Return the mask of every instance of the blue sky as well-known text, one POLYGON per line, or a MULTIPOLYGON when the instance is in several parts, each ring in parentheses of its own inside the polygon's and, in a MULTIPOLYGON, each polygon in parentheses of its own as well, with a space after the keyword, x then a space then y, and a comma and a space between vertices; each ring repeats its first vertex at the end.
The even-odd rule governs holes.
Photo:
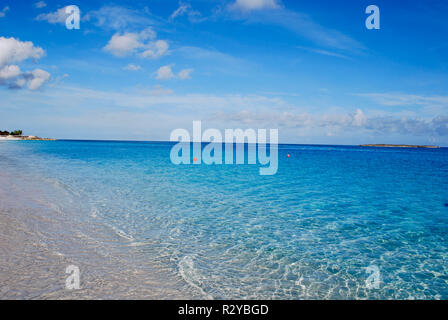
POLYGON ((22 129, 25 133, 55 138, 168 140, 172 130, 178 128, 191 129, 193 120, 202 120, 204 128, 278 128, 280 142, 333 144, 388 143, 433 144, 448 146, 448 26, 445 21, 448 10, 447 1, 321 1, 252 0, 204 1, 23 1, 1 0, 0 5, 0 129, 22 129), (67 30, 64 9, 68 5, 77 5, 81 11, 80 30, 67 30), (367 30, 365 8, 372 3, 380 8, 380 30, 367 30))

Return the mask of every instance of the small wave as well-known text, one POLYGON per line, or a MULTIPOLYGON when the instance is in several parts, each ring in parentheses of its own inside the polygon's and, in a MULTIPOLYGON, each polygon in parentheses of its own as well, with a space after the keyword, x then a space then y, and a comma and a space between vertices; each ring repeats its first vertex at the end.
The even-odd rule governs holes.
POLYGON ((202 295, 211 300, 213 297, 209 294, 204 291, 201 286, 201 278, 194 266, 194 262, 191 256, 186 256, 181 259, 179 263, 178 262, 179 273, 184 280, 191 286, 199 290, 202 295))
POLYGON ((121 237, 130 241, 134 241, 134 238, 132 236, 127 234, 123 231, 122 230, 115 227, 112 227, 112 228, 117 235, 121 237))
POLYGON ((149 242, 138 242, 134 241, 130 243, 129 246, 131 247, 135 247, 144 246, 150 244, 149 242))
POLYGON ((45 181, 62 190, 68 193, 77 197, 79 197, 81 196, 78 192, 74 190, 69 186, 63 183, 58 180, 51 178, 46 178, 45 181))
POLYGON ((95 208, 92 208, 90 212, 90 216, 93 218, 97 218, 99 211, 98 209, 94 207, 95 208))
POLYGON ((62 253, 57 251, 55 251, 52 253, 56 256, 64 257, 66 256, 62 253))

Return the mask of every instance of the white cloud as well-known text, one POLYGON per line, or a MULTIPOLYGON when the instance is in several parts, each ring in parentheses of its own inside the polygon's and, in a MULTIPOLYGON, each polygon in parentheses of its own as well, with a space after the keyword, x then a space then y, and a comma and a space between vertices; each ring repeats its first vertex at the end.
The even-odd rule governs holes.
POLYGON ((38 59, 44 56, 45 52, 42 48, 34 46, 34 45, 31 41, 23 42, 14 38, 8 38, 0 37, 0 85, 4 85, 10 88, 23 88, 27 83, 29 90, 35 90, 41 87, 44 83, 48 81, 50 77, 49 73, 40 69, 36 69, 31 72, 22 72, 19 66, 13 63, 18 63, 28 59, 38 59))
POLYGON ((180 1, 179 5, 178 9, 177 9, 170 15, 169 20, 174 20, 175 18, 187 15, 191 22, 198 22, 201 15, 199 11, 197 11, 193 10, 190 4, 181 2, 180 1))
POLYGON ((152 40, 156 38, 157 37, 157 33, 150 27, 146 27, 148 28, 143 29, 139 34, 140 39, 145 40, 152 40))
POLYGON ((18 77, 22 73, 20 69, 17 65, 7 65, 0 69, 0 80, 9 80, 9 79, 18 77))
POLYGON ((176 75, 173 73, 172 69, 172 65, 167 65, 159 68, 156 72, 156 79, 161 80, 167 80, 175 78, 181 79, 182 80, 191 79, 191 73, 195 70, 193 69, 183 69, 176 75))
POLYGON ((112 6, 108 5, 102 7, 98 10, 88 12, 83 19, 86 21, 91 21, 98 27, 109 30, 114 30, 123 31, 132 27, 134 30, 143 28, 149 25, 153 25, 156 23, 149 16, 148 10, 134 10, 120 6, 112 6))
POLYGON ((429 96, 412 94, 392 93, 366 93, 364 94, 355 94, 358 96, 365 97, 369 98, 382 105, 387 106, 433 106, 437 105, 444 106, 448 106, 448 96, 429 96))
MULTIPOLYGON (((303 13, 290 10, 283 8, 279 3, 266 0, 239 0, 230 7, 235 13, 234 18, 239 19, 243 19, 250 23, 266 24, 270 24, 279 26, 295 33, 304 38, 310 40, 321 47, 335 49, 342 51, 360 54, 366 51, 365 46, 349 36, 334 29, 328 28, 316 22, 308 15, 303 13), (272 8, 277 10, 260 10, 272 8)), ((320 50, 319 54, 334 55, 333 51, 324 50, 320 50)))
POLYGON ((234 4, 230 5, 232 9, 236 9, 244 11, 260 10, 267 9, 274 9, 279 8, 281 7, 279 3, 275 0, 236 0, 234 4))
POLYGON ((159 85, 155 85, 153 89, 149 91, 149 94, 155 96, 160 96, 169 95, 173 94, 173 91, 170 89, 165 88, 159 85))
POLYGON ((191 73, 195 70, 193 69, 185 69, 181 70, 178 74, 178 78, 183 80, 186 79, 190 79, 191 77, 191 73))
POLYGON ((0 18, 5 17, 6 13, 6 12, 10 10, 9 6, 5 6, 0 12, 0 18))
POLYGON ((202 119, 205 126, 221 129, 232 127, 237 128, 279 128, 282 142, 302 143, 306 142, 321 143, 335 142, 347 144, 370 143, 394 143, 423 144, 428 143, 430 138, 437 142, 430 142, 447 146, 448 126, 448 116, 442 115, 423 118, 417 116, 403 117, 391 113, 379 116, 365 113, 361 110, 323 110, 319 108, 300 107, 289 103, 282 99, 259 95, 225 94, 221 95, 199 94, 174 94, 159 86, 146 90, 105 91, 61 86, 55 90, 32 93, 24 92, 18 101, 13 94, 7 92, 2 98, 5 103, 15 102, 18 107, 25 109, 31 105, 38 115, 39 111, 35 106, 58 108, 63 104, 65 109, 78 110, 75 116, 71 113, 53 118, 46 116, 42 118, 47 125, 59 128, 63 134, 73 137, 82 132, 87 139, 99 134, 108 139, 117 138, 137 138, 130 131, 120 129, 132 123, 132 128, 143 131, 146 139, 167 140, 173 128, 191 128, 191 120, 202 119), (338 140, 328 140, 327 136, 331 136, 338 140), (91 127, 91 133, 85 133, 91 127), (122 137, 123 132, 129 134, 122 137), (71 124, 76 124, 75 130, 71 124), (89 107, 95 105, 94 109, 89 107))
POLYGON ((122 34, 118 33, 115 33, 104 48, 104 50, 116 56, 121 57, 131 54, 138 53, 138 55, 144 58, 150 58, 154 59, 159 58, 167 54, 169 46, 167 41, 163 40, 147 41, 156 39, 156 34, 152 28, 149 27, 138 33, 127 32, 122 34))
POLYGON ((36 69, 31 72, 22 72, 18 65, 8 65, 0 69, 0 85, 4 85, 11 89, 18 89, 23 88, 26 84, 29 90, 37 90, 46 82, 50 79, 50 74, 42 69, 36 69))
POLYGON ((35 90, 39 89, 42 85, 50 79, 50 74, 47 72, 43 70, 39 69, 35 69, 31 74, 32 76, 28 83, 28 88, 31 90, 35 90))
POLYGON ((360 108, 354 114, 346 113, 332 113, 310 114, 306 112, 270 112, 267 108, 245 109, 232 112, 218 112, 210 119, 229 122, 233 122, 237 125, 260 127, 274 127, 283 128, 284 130, 293 129, 301 130, 306 135, 311 135, 342 136, 349 133, 352 136, 356 134, 366 134, 389 138, 392 135, 399 135, 409 137, 415 137, 429 135, 448 136, 448 117, 444 116, 438 116, 428 119, 413 117, 397 117, 392 115, 376 116, 367 117, 360 108))
POLYGON ((167 41, 163 40, 159 40, 150 43, 146 45, 147 49, 140 54, 141 57, 146 58, 147 57, 155 59, 163 56, 167 54, 169 47, 167 41))
POLYGON ((96 90, 64 86, 55 91, 42 93, 45 102, 49 105, 59 106, 62 101, 67 101, 68 105, 75 107, 87 101, 94 102, 101 106, 114 106, 126 108, 154 108, 161 107, 164 111, 168 106, 190 111, 211 111, 211 105, 216 110, 220 110, 224 109, 237 110, 250 106, 256 109, 262 106, 270 109, 274 106, 280 106, 285 103, 280 99, 256 95, 247 95, 231 94, 223 95, 201 94, 192 94, 174 95, 154 97, 149 98, 147 93, 143 94, 135 90, 109 91, 96 90), (53 97, 49 101, 47 97, 53 97))
POLYGON ((135 51, 135 49, 142 47, 144 45, 140 42, 140 38, 139 34, 134 33, 130 33, 120 34, 116 33, 112 37, 104 48, 104 50, 109 52, 116 56, 122 57, 131 53, 135 51))
POLYGON ((355 114, 353 117, 353 119, 352 124, 359 127, 365 125, 367 121, 367 118, 361 109, 357 109, 355 114))
POLYGON ((54 12, 39 14, 36 18, 37 21, 46 21, 52 24, 65 24, 67 16, 69 15, 66 13, 66 7, 63 7, 54 12))
POLYGON ((179 16, 181 16, 185 14, 191 6, 190 4, 179 3, 179 8, 177 9, 171 14, 170 19, 173 19, 179 16))
POLYGON ((36 7, 34 8, 42 8, 47 6, 47 4, 43 1, 39 1, 37 2, 36 2, 34 6, 36 7))
POLYGON ((176 77, 172 71, 171 66, 167 65, 159 68, 156 73, 156 79, 161 80, 168 80, 176 77))
POLYGON ((141 66, 132 64, 129 64, 123 68, 124 70, 135 71, 141 70, 141 66))
POLYGON ((70 75, 66 73, 64 74, 56 77, 56 78, 50 85, 50 87, 55 87, 61 84, 62 82, 63 84, 64 79, 68 78, 69 76, 70 75))
POLYGON ((297 46, 298 49, 303 49, 303 50, 315 53, 322 55, 340 58, 345 59, 350 59, 348 56, 331 51, 320 49, 307 47, 301 46, 297 46))
POLYGON ((27 59, 38 59, 44 56, 45 52, 41 47, 35 47, 33 43, 29 41, 23 42, 14 38, 10 38, 0 37, 0 67, 1 67, 7 64, 20 62, 27 59))
POLYGON ((9 85, 9 87, 15 89, 24 87, 27 81, 26 78, 22 77, 17 79, 16 80, 16 81, 9 85))

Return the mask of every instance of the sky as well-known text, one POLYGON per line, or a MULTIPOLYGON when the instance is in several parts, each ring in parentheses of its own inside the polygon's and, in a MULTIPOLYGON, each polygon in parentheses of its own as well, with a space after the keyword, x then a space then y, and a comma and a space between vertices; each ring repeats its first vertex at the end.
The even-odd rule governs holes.
POLYGON ((192 132, 192 120, 201 120, 203 129, 250 128, 279 129, 279 142, 305 144, 335 144, 392 143, 448 145, 448 25, 445 20, 448 13, 448 2, 432 0, 423 1, 361 0, 333 1, 240 0, 178 1, 162 0, 106 1, 102 0, 38 1, 0 0, 0 130, 22 129, 26 134, 63 139, 168 140, 173 129, 184 128, 192 132), (65 6, 76 5, 80 10, 80 29, 67 29, 65 6), (374 3, 379 9, 379 29, 368 29, 366 8, 374 3))

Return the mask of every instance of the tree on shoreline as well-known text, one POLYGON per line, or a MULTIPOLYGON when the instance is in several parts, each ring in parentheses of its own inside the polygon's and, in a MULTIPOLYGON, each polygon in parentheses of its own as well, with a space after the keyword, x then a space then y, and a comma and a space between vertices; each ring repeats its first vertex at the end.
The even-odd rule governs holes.
POLYGON ((23 130, 16 130, 10 133, 10 134, 14 136, 21 136, 23 132, 21 131, 23 130))
POLYGON ((11 135, 16 136, 21 136, 23 132, 21 131, 23 130, 15 130, 11 132, 5 131, 0 131, 0 135, 3 136, 11 135))

